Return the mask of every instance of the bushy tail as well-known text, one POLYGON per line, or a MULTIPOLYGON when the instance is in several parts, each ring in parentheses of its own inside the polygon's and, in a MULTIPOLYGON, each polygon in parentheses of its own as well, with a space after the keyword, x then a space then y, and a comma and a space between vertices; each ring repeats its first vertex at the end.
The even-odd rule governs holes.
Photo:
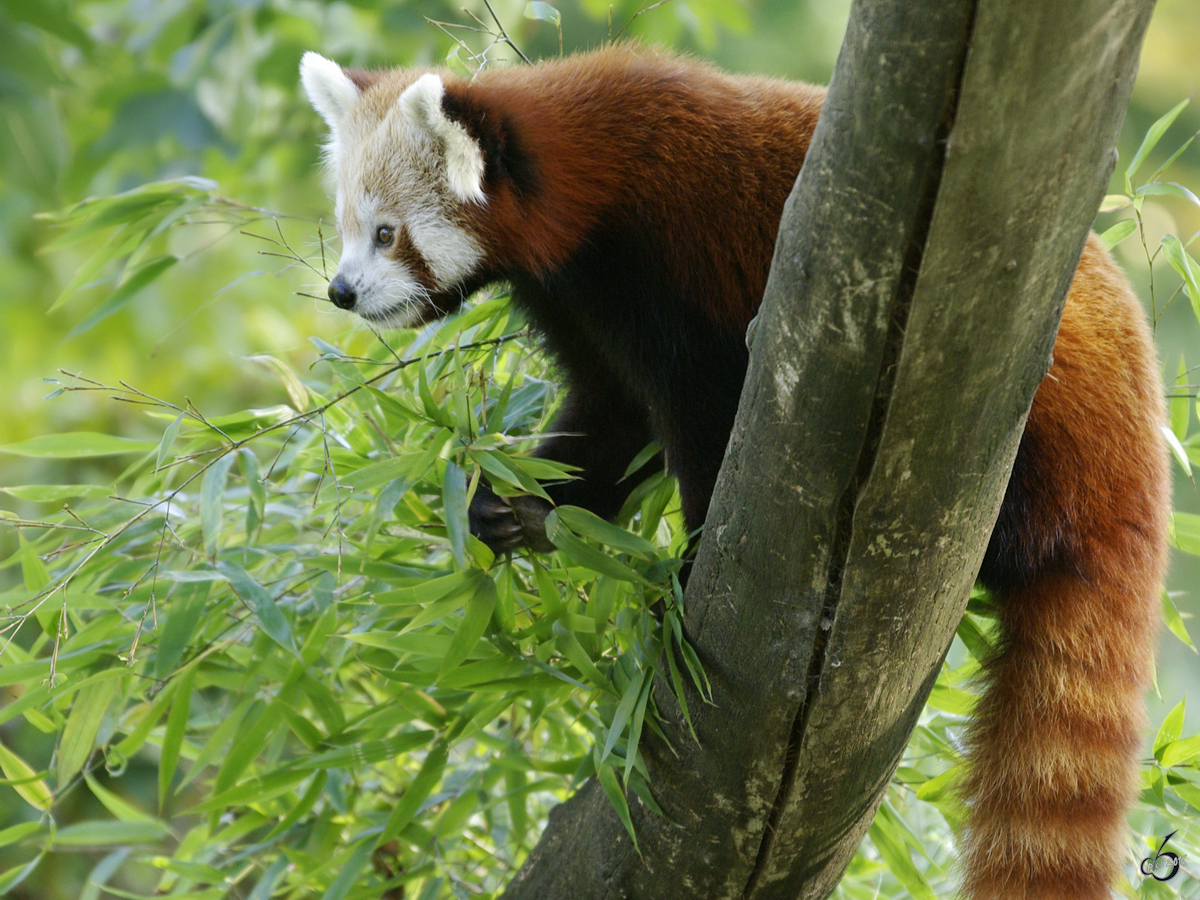
POLYGON ((965 893, 974 900, 1106 900, 1128 851, 1125 815, 1138 793, 1138 766, 1144 743, 1144 696, 1152 669, 1166 549, 1166 518, 1169 505, 1168 472, 1161 434, 1163 397, 1157 364, 1140 306, 1106 253, 1092 243, 1085 252, 1068 301, 1050 375, 1038 391, 983 573, 1000 602, 1000 645, 996 656, 985 668, 985 688, 969 738, 972 767, 964 790, 971 810, 962 867, 965 893))
POLYGON ((990 685, 979 707, 972 736, 973 756, 968 791, 973 803, 964 867, 966 893, 975 900, 1041 900, 1051 898, 1105 898, 1127 851, 1125 813, 1136 797, 1144 721, 1142 699, 1154 646, 1152 616, 1157 614, 1157 588, 1118 577, 1102 586, 1063 574, 1044 578, 1005 599, 1004 626, 1009 645, 989 669, 990 685), (1122 591, 1136 608, 1123 615, 1111 598, 1122 591))

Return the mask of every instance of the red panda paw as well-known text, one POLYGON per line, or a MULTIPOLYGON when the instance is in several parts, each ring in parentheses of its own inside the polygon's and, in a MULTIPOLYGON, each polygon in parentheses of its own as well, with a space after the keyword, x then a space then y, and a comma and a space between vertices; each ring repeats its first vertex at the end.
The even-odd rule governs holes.
POLYGON ((552 552, 555 548, 546 536, 544 522, 553 506, 539 497, 526 495, 511 497, 499 497, 482 481, 478 486, 468 511, 470 532, 497 554, 525 546, 537 552, 552 552))

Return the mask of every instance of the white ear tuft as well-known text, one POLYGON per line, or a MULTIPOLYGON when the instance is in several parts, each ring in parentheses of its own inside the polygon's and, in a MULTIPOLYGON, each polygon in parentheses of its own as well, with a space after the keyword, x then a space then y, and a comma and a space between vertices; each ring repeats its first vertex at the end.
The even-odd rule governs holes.
POLYGON ((483 155, 479 146, 462 125, 450 119, 441 107, 445 88, 440 77, 432 72, 421 76, 402 93, 399 102, 402 111, 411 122, 425 132, 429 138, 439 145, 443 153, 446 173, 451 190, 462 201, 486 202, 482 186, 484 167, 483 155))
POLYGON ((324 119, 335 136, 348 113, 360 95, 359 89, 338 64, 310 50, 303 55, 300 66, 301 81, 312 106, 324 119))

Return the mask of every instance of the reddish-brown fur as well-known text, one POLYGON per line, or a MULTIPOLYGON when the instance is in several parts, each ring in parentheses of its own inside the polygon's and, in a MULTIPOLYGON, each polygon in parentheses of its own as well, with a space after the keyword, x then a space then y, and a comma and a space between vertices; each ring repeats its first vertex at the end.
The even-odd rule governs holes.
MULTIPOLYGON (((463 218, 486 250, 485 266, 464 288, 506 278, 564 368, 572 396, 554 430, 588 435, 546 440, 540 452, 582 466, 584 479, 551 490, 557 502, 578 503, 611 517, 629 489, 619 475, 652 435, 664 444, 669 467, 679 476, 689 526, 702 524, 746 369, 743 333, 763 294, 780 214, 812 135, 824 91, 807 85, 728 75, 675 56, 617 48, 529 67, 484 71, 473 84, 446 77, 445 111, 481 143, 486 161, 485 207, 464 207, 463 218)), ((971 729, 972 769, 965 791, 972 807, 962 866, 965 890, 974 899, 1106 898, 1125 852, 1124 814, 1135 796, 1144 692, 1151 669, 1164 563, 1168 476, 1161 439, 1162 387, 1141 307, 1112 260, 1093 236, 1085 249, 1066 304, 1052 369, 1036 395, 1008 492, 980 576, 1002 601, 1002 648, 987 670, 987 689, 971 729)), ((472 521, 478 533, 502 546, 532 541, 526 508, 501 536, 495 518, 511 513, 493 497, 472 521)), ((414 74, 355 75, 367 101, 386 109, 414 74)))
POLYGON ((967 790, 974 803, 964 862, 965 887, 973 898, 1106 898, 1126 848, 1125 812, 1136 797, 1143 726, 1143 697, 1151 673, 1165 556, 1165 535, 1169 493, 1166 459, 1161 447, 1162 393, 1157 363, 1141 308, 1116 266, 1093 235, 1085 250, 1067 299, 1050 372, 1036 394, 998 530, 1021 553, 1010 553, 1009 566, 1025 577, 988 572, 1003 599, 1001 624, 1005 648, 988 670, 989 687, 977 710, 971 737, 973 767, 967 790))
POLYGON ((763 209, 775 209, 791 189, 817 119, 824 89, 750 78, 735 78, 679 59, 614 51, 572 58, 555 65, 552 79, 540 67, 485 71, 474 85, 450 85, 450 94, 461 92, 486 109, 522 110, 520 134, 527 153, 541 161, 539 173, 544 182, 536 206, 524 204, 508 189, 491 194, 482 232, 496 260, 535 273, 554 269, 570 257, 599 220, 609 225, 625 216, 654 231, 663 240, 663 260, 682 291, 699 300, 712 318, 744 328, 762 299, 779 217, 763 216, 763 209), (696 284, 696 254, 708 256, 719 283, 696 284), (736 241, 727 239, 734 228, 741 232, 736 241), (731 142, 730 128, 742 132, 731 142))

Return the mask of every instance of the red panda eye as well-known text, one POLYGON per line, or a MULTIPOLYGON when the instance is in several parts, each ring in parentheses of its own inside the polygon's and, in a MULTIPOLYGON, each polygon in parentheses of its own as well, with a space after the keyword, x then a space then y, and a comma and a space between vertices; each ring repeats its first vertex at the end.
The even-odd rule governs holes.
POLYGON ((392 227, 384 225, 379 227, 376 232, 375 239, 376 243, 381 246, 387 246, 391 245, 395 237, 395 233, 392 227))

